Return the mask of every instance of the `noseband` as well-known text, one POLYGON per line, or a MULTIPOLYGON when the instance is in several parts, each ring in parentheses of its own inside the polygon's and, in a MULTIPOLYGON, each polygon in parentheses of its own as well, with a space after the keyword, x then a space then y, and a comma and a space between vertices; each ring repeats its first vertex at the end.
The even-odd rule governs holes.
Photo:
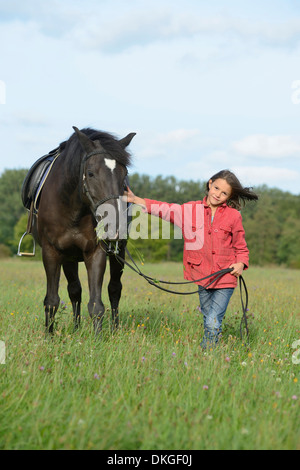
MULTIPOLYGON (((108 152, 99 150, 99 151, 95 150, 85 155, 82 160, 81 164, 80 175, 80 179, 82 182, 82 191, 84 195, 86 195, 90 202, 95 216, 97 210, 99 206, 105 203, 106 201, 114 199, 117 199, 121 196, 112 194, 100 200, 95 203, 91 197, 86 178, 86 163, 92 156, 97 155, 104 154, 108 155, 108 152)), ((127 173, 127 168, 126 170, 126 175, 127 173)))

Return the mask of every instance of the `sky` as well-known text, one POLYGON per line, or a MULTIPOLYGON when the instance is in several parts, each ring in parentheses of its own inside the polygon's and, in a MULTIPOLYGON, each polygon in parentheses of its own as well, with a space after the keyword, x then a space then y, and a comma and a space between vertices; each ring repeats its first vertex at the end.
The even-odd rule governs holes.
POLYGON ((151 175, 174 176, 179 180, 206 181, 220 169, 231 169, 245 186, 267 185, 300 195, 300 0, 125 0, 9 0, 0 0, 0 175, 6 169, 30 168, 37 159, 71 136, 74 127, 91 127, 109 132, 121 138, 131 132, 137 132, 129 147, 133 157, 133 164, 129 172, 151 175))

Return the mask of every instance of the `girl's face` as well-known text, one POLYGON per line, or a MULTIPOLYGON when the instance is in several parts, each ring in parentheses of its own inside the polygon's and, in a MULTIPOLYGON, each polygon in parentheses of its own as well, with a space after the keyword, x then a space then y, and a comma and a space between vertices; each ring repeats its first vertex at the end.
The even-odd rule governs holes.
POLYGON ((207 204, 211 206, 218 206, 224 203, 230 198, 232 190, 231 186, 224 179, 220 178, 214 181, 210 180, 209 183, 209 189, 207 197, 207 204))

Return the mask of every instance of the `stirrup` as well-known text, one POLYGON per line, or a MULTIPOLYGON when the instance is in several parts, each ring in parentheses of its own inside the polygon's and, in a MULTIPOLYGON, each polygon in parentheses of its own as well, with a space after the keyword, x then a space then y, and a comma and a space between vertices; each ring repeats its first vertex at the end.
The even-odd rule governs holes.
POLYGON ((33 237, 33 252, 31 253, 23 252, 19 251, 21 250, 21 245, 23 240, 26 235, 32 235, 26 231, 25 231, 21 238, 19 242, 17 255, 21 257, 22 256, 32 257, 35 256, 35 247, 36 247, 35 243, 35 239, 33 237))

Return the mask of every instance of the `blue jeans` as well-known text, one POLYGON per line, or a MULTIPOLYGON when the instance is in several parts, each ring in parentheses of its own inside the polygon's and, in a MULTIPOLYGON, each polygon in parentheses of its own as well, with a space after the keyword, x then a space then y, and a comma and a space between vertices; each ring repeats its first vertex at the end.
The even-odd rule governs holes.
POLYGON ((215 346, 222 331, 222 322, 229 302, 235 288, 208 289, 204 289, 199 285, 199 292, 200 306, 204 322, 204 337, 200 345, 204 348, 215 346))

